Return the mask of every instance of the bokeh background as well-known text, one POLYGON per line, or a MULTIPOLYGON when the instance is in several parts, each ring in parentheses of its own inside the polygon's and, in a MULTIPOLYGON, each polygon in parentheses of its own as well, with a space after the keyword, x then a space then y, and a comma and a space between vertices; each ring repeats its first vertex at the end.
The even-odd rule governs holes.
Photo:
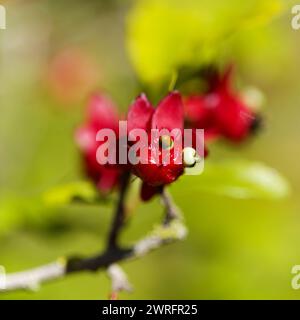
MULTIPOLYGON (((82 1, 14 0, 1 2, 7 10, 7 30, 0 30, 0 261, 9 273, 49 262, 58 257, 76 253, 88 255, 103 249, 116 195, 100 200, 95 204, 72 201, 74 194, 78 193, 89 199, 95 196, 90 186, 81 182, 84 178, 73 137, 74 128, 81 122, 87 97, 90 92, 100 90, 110 94, 124 113, 132 100, 143 87, 155 101, 166 90, 171 73, 179 66, 197 67, 207 63, 222 65, 233 61, 236 66, 236 85, 241 88, 249 85, 257 87, 264 93, 266 100, 264 109, 265 125, 261 133, 242 146, 220 143, 211 147, 207 176, 181 178, 171 189, 174 199, 184 213, 189 234, 184 242, 165 247, 141 259, 122 264, 135 288, 133 293, 120 295, 125 299, 273 299, 299 299, 300 292, 291 288, 291 267, 300 263, 300 233, 299 108, 300 32, 291 28, 291 8, 294 1, 240 1, 152 0, 129 1, 115 0, 82 1), (248 177, 245 182, 240 176, 240 171, 248 177), (251 161, 263 163, 273 170, 251 161)), ((103 271, 96 274, 81 273, 44 285, 37 292, 17 292, 1 295, 0 299, 107 299, 111 284, 103 271)), ((162 208, 158 199, 145 204, 139 202, 134 187, 128 199, 132 217, 122 236, 123 243, 128 244, 145 235, 162 217, 162 208)))

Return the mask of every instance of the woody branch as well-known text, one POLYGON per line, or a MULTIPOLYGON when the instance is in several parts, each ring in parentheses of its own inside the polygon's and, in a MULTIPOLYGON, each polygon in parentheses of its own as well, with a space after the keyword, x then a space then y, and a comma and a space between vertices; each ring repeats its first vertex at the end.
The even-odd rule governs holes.
POLYGON ((117 243, 118 236, 123 226, 124 220, 124 202, 126 190, 128 186, 129 176, 124 177, 123 183, 121 187, 119 200, 117 206, 116 214, 113 220, 111 230, 108 237, 107 249, 103 252, 97 255, 90 257, 77 257, 61 258, 51 263, 35 268, 15 273, 7 274, 5 278, 5 285, 0 291, 4 292, 16 290, 35 290, 43 283, 55 280, 76 272, 89 271, 94 272, 103 269, 107 269, 109 277, 112 279, 112 289, 116 291, 125 290, 129 290, 130 286, 126 277, 118 266, 114 265, 120 262, 139 258, 167 244, 181 240, 185 238, 187 231, 185 226, 179 217, 176 213, 175 207, 166 191, 162 191, 161 196, 166 209, 166 213, 164 223, 158 227, 154 228, 151 233, 135 243, 133 246, 126 248, 121 248, 117 243))

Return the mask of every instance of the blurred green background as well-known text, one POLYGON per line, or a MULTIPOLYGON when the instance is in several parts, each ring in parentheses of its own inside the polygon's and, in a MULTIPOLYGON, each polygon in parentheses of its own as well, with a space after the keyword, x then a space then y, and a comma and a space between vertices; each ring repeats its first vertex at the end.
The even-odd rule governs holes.
MULTIPOLYGON (((266 97, 264 130, 254 139, 239 147, 221 143, 210 147, 207 177, 184 177, 171 187, 171 191, 178 205, 184 213, 190 235, 184 242, 165 247, 139 260, 122 264, 134 286, 133 294, 120 294, 123 299, 273 299, 299 299, 300 292, 291 288, 291 266, 300 263, 300 226, 299 115, 300 31, 292 30, 290 22, 292 1, 225 1, 188 1, 153 0, 131 1, 113 0, 84 1, 14 0, 1 2, 7 10, 7 30, 0 30, 0 261, 9 273, 47 263, 60 256, 77 253, 88 255, 103 249, 116 195, 95 204, 68 203, 68 195, 76 189, 72 183, 84 179, 80 166, 80 158, 73 141, 73 131, 82 120, 86 98, 90 92, 99 89, 110 94, 123 112, 142 87, 155 99, 160 98, 158 93, 165 89, 173 70, 182 66, 197 67, 210 62, 222 65, 233 60, 236 65, 237 86, 253 85, 261 89, 266 97), (264 163, 280 172, 290 182, 291 194, 284 198, 287 188, 279 176, 278 188, 276 177, 262 183, 262 189, 250 186, 250 194, 235 191, 249 187, 233 177, 240 164, 240 159, 264 163), (218 171, 220 175, 213 177, 213 164, 225 161, 230 174, 223 174, 222 164, 218 171)), ((0 299, 107 299, 111 284, 103 271, 96 274, 82 273, 45 285, 36 292, 17 292, 0 295, 0 299)), ((162 217, 163 210, 158 199, 139 204, 133 193, 130 204, 136 208, 121 238, 124 244, 132 243, 150 230, 162 217)), ((252 176, 259 180, 260 170, 252 176)))

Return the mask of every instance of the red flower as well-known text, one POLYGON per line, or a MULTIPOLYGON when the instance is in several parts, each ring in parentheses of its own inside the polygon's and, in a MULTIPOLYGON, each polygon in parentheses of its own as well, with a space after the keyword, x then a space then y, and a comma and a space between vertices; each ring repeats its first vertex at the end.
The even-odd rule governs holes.
POLYGON ((177 150, 177 148, 172 148, 173 140, 177 137, 164 136, 160 137, 160 141, 151 141, 150 138, 151 129, 156 129, 160 130, 165 129, 169 130, 170 132, 174 129, 179 129, 182 133, 184 120, 183 113, 183 106, 181 97, 178 92, 172 92, 161 101, 155 110, 144 94, 140 95, 131 106, 128 113, 128 132, 134 129, 144 129, 147 133, 149 138, 147 147, 148 147, 146 155, 147 159, 147 163, 139 163, 132 166, 132 172, 143 180, 142 192, 141 195, 143 200, 148 200, 164 186, 173 182, 181 175, 183 174, 184 168, 182 161, 177 162, 178 158, 182 159, 182 150, 177 150), (161 154, 163 143, 166 143, 169 148, 168 156, 170 157, 168 163, 164 163, 161 154), (160 147, 156 148, 158 144, 160 147))
POLYGON ((259 118, 242 100, 237 93, 232 90, 231 83, 232 68, 230 66, 223 76, 213 76, 210 80, 208 92, 202 95, 196 95, 188 97, 185 102, 185 110, 187 122, 194 128, 201 128, 205 129, 205 135, 206 139, 210 139, 222 136, 232 141, 237 142, 247 138, 253 129, 257 127, 259 118))
POLYGON ((117 167, 101 165, 97 162, 96 155, 98 147, 104 142, 97 142, 96 139, 97 132, 102 129, 111 129, 118 133, 118 116, 115 105, 113 104, 111 100, 104 96, 95 94, 90 99, 87 110, 86 117, 86 123, 76 131, 75 139, 82 153, 84 165, 86 173, 97 185, 100 190, 105 193, 109 192, 112 188, 118 184, 119 177, 121 169, 117 167))
MULTIPOLYGON (((183 124, 184 120, 182 100, 180 94, 176 92, 172 92, 160 102, 156 109, 151 105, 144 94, 140 95, 131 106, 128 113, 127 120, 128 131, 127 136, 129 141, 125 140, 125 148, 128 153, 136 143, 135 138, 131 143, 132 133, 136 129, 144 129, 143 133, 146 141, 140 138, 140 143, 145 143, 145 147, 141 148, 135 156, 139 157, 137 163, 121 164, 117 162, 116 164, 101 164, 97 161, 97 157, 99 148, 104 142, 100 142, 96 141, 96 137, 99 130, 104 129, 112 129, 118 137, 119 129, 118 115, 114 104, 107 98, 100 95, 93 95, 88 105, 86 124, 76 131, 76 141, 83 155, 84 164, 86 173, 97 185, 100 190, 104 192, 108 192, 119 183, 120 175, 125 171, 130 171, 134 174, 142 179, 143 183, 141 195, 143 200, 147 200, 160 191, 162 187, 175 181, 179 176, 183 174, 185 166, 193 166, 197 160, 197 155, 195 150, 191 148, 193 140, 189 145, 191 147, 183 150, 183 124), (157 129, 157 135, 153 137, 153 129, 157 129), (167 133, 161 133, 161 130, 167 130, 167 133), (174 135, 174 129, 178 130, 174 135)), ((119 148, 124 142, 123 136, 116 141, 117 149, 113 151, 116 155, 117 160, 119 157, 119 148)))

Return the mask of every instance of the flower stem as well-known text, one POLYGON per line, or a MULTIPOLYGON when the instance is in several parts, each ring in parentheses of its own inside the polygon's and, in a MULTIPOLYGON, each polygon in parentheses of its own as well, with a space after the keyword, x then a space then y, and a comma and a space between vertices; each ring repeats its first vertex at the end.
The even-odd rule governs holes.
POLYGON ((171 196, 164 186, 161 191, 161 197, 164 207, 165 205, 166 212, 164 220, 164 225, 166 225, 170 224, 173 220, 178 219, 181 217, 180 211, 176 205, 175 204, 171 196))
POLYGON ((130 176, 130 172, 126 171, 127 172, 124 172, 121 178, 120 184, 119 197, 114 217, 112 223, 110 232, 108 238, 108 246, 109 248, 116 247, 119 235, 120 232, 124 224, 125 218, 126 209, 125 208, 125 198, 129 182, 130 176))

